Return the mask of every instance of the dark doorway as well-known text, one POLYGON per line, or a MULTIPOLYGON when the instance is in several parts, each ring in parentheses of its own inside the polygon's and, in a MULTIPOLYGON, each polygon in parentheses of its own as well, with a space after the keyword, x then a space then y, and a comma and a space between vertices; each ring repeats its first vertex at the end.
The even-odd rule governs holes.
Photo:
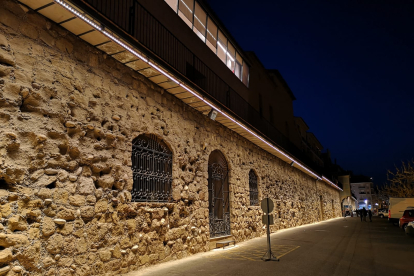
POLYGON ((211 238, 230 235, 230 217, 229 194, 228 171, 227 163, 223 154, 220 151, 216 150, 210 154, 208 165, 208 172, 209 176, 208 180, 209 202, 209 216, 210 236, 211 238))

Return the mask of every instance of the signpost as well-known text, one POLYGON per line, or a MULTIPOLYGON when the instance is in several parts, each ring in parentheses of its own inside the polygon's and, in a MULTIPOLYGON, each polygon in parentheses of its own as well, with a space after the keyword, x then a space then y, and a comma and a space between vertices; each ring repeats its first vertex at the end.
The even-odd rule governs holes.
POLYGON ((264 198, 261 202, 261 207, 264 213, 262 217, 262 222, 267 225, 267 240, 268 248, 266 252, 262 258, 262 260, 267 261, 272 261, 270 260, 276 261, 280 261, 273 254, 271 249, 270 238, 270 225, 274 225, 273 216, 274 215, 270 215, 274 208, 274 204, 272 200, 268 198, 264 198))

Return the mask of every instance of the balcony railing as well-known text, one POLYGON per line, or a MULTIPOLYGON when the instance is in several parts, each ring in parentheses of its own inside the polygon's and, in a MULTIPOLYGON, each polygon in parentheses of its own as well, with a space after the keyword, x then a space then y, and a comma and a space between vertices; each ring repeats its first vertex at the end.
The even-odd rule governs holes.
POLYGON ((124 0, 120 1, 112 0, 72 0, 72 2, 86 10, 108 27, 112 29, 118 29, 125 33, 125 39, 134 44, 138 44, 140 48, 144 47, 152 57, 157 58, 160 63, 168 66, 177 72, 183 77, 190 81, 199 91, 209 96, 251 127, 300 160, 305 164, 316 172, 322 174, 323 168, 316 164, 292 143, 273 125, 261 116, 259 112, 244 99, 204 63, 151 14, 136 0, 124 0))

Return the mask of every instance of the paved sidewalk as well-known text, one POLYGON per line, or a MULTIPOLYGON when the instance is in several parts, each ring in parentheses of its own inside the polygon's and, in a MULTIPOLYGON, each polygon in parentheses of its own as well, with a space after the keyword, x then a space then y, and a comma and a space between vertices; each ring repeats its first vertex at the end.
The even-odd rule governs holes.
POLYGON ((128 276, 146 276, 167 275, 176 276, 233 275, 388 275, 414 275, 414 238, 406 235, 401 229, 388 223, 386 219, 374 218, 372 222, 360 222, 359 218, 339 218, 324 222, 279 231, 271 235, 272 250, 281 261, 264 262, 260 259, 266 251, 266 240, 265 236, 237 244, 237 247, 230 247, 197 254, 187 258, 157 265, 126 274, 128 276))

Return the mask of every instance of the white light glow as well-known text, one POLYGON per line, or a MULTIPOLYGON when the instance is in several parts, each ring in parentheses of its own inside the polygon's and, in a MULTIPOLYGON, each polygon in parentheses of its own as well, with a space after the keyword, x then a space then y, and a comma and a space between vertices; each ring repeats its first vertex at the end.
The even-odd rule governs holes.
POLYGON ((127 45, 125 44, 121 41, 115 37, 111 34, 104 30, 102 33, 111 39, 124 48, 137 57, 145 62, 148 62, 148 59, 144 57, 127 45))
POLYGON ((101 26, 98 25, 91 20, 75 9, 69 5, 67 4, 63 1, 59 0, 55 0, 56 2, 71 12, 96 29, 100 31, 102 30, 101 26))
POLYGON ((170 79, 177 84, 181 84, 178 82, 179 81, 169 75, 164 71, 157 66, 151 62, 148 62, 149 66, 150 65, 157 70, 162 74, 168 78, 170 79))
POLYGON ((112 40, 124 48, 137 57, 146 62, 148 62, 148 59, 144 57, 127 45, 118 39, 108 32, 104 30, 103 29, 103 28, 91 20, 68 4, 61 0, 54 0, 60 5, 68 10, 81 19, 112 40))
POLYGON ((186 4, 183 0, 181 0, 181 1, 188 10, 192 13, 193 12, 186 4))

